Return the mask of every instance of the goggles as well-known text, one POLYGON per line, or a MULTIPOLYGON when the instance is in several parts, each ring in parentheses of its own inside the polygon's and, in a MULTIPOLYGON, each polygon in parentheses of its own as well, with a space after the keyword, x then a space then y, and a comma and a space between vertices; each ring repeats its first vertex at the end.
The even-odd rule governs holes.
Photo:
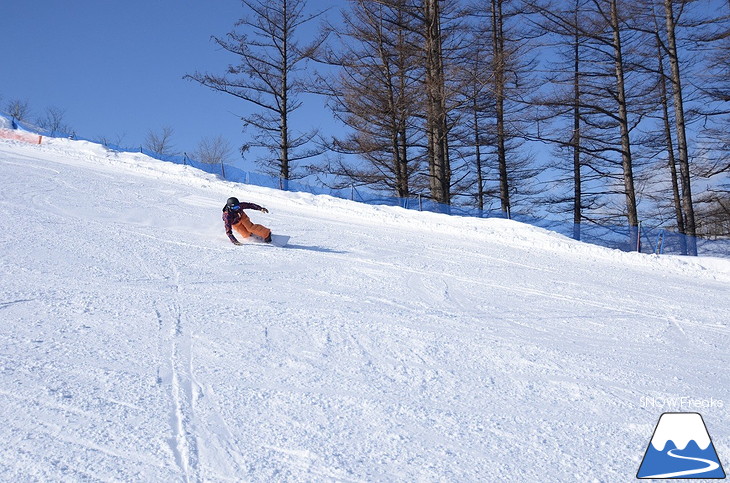
POLYGON ((241 209, 241 208, 240 204, 236 204, 229 207, 232 210, 237 211, 241 209))

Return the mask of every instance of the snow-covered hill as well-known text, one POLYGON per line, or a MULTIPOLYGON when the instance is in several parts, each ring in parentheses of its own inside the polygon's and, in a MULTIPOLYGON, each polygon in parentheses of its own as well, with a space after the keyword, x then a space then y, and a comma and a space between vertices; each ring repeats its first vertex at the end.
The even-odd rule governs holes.
POLYGON ((162 163, 140 155, 110 153, 100 146, 65 140, 45 140, 41 147, 0 140, 0 439, 0 480, 7 481, 436 481, 626 481, 634 477, 660 414, 671 409, 701 411, 722 462, 730 460, 730 349, 730 261, 720 259, 659 257, 612 251, 510 221, 472 219, 362 205, 325 196, 281 192, 225 182, 186 167, 162 163), (254 243, 233 246, 224 233, 219 211, 229 195, 264 205, 271 214, 251 213, 252 219, 292 238, 287 249, 254 243))

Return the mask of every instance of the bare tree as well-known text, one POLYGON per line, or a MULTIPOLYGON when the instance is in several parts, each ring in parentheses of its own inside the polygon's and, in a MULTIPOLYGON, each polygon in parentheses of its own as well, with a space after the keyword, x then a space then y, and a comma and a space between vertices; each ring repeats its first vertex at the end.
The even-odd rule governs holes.
POLYGON ((328 149, 342 156, 334 164, 330 163, 324 170, 342 180, 334 185, 341 188, 353 183, 391 192, 400 197, 409 197, 414 191, 414 180, 419 175, 420 155, 418 151, 421 96, 419 55, 420 51, 404 7, 407 0, 393 0, 378 2, 367 0, 350 0, 351 11, 342 13, 342 20, 335 26, 328 26, 334 35, 328 36, 339 40, 339 45, 325 49, 318 60, 339 69, 339 75, 330 74, 318 76, 319 93, 326 95, 335 117, 352 130, 327 142, 328 149), (359 159, 349 162, 350 155, 356 155, 359 159))
POLYGON ((464 113, 460 125, 455 128, 456 140, 460 143, 459 149, 470 163, 473 174, 464 188, 459 190, 471 197, 479 210, 484 210, 487 198, 492 194, 487 184, 488 172, 488 148, 494 141, 490 128, 495 115, 495 101, 490 79, 493 74, 490 68, 491 62, 491 49, 489 43, 483 42, 485 35, 481 29, 474 27, 471 41, 465 52, 460 65, 460 74, 463 78, 462 87, 463 104, 462 109, 464 113))
MULTIPOLYGON (((682 83, 683 95, 690 89, 690 102, 686 114, 698 112, 702 115, 702 130, 699 136, 699 143, 702 147, 698 155, 691 157, 692 179, 696 187, 698 178, 705 182, 705 191, 692 192, 697 236, 730 238, 730 76, 730 2, 715 9, 696 9, 690 14, 684 11, 688 6, 675 4, 675 12, 678 43, 680 35, 693 40, 692 44, 699 45, 705 62, 700 76, 701 84, 687 74, 682 77, 689 82, 682 83), (698 86, 703 94, 701 107, 691 100, 692 92, 698 86)), ((684 67, 687 59, 680 59, 680 66, 684 67)), ((678 47, 679 52, 687 51, 678 47)))
MULTIPOLYGON (((675 218, 679 233, 685 234, 685 222, 682 199, 677 172, 677 162, 675 152, 675 146, 673 133, 671 124, 670 107, 670 95, 667 83, 667 77, 665 69, 665 54, 658 24, 655 24, 655 37, 657 57, 657 66, 659 97, 661 108, 661 115, 663 131, 671 184, 675 218)), ((687 251, 686 237, 681 237, 681 253, 686 255, 687 251)))
POLYGON ((708 193, 705 198, 704 202, 699 205, 697 212, 697 229, 698 234, 705 237, 730 239, 730 195, 726 192, 724 193, 708 193))
POLYGON ((682 76, 677 45, 676 27, 675 0, 663 0, 666 24, 667 48, 671 73, 670 79, 674 108, 674 115, 676 124, 678 159, 680 170, 682 207, 684 212, 684 224, 686 233, 689 237, 687 249, 690 255, 697 255, 696 236, 696 225, 692 197, 691 180, 688 145, 687 140, 683 89, 682 84, 682 76))
POLYGON ((496 112, 496 133, 497 155, 499 170, 501 208, 503 213, 510 214, 511 208, 509 182, 506 152, 505 111, 506 60, 507 54, 505 47, 503 0, 491 0, 490 7, 491 33, 491 40, 493 52, 493 63, 492 67, 494 78, 494 89, 496 112))
POLYGON ((212 137, 206 137, 202 138, 193 154, 194 159, 207 164, 222 164, 229 161, 233 150, 229 142, 223 137, 223 136, 220 135, 212 137))
MULTIPOLYGON (((572 132, 568 138, 558 138, 560 145, 570 148, 573 156, 573 178, 576 198, 582 198, 585 193, 582 172, 584 167, 597 182, 592 187, 594 199, 588 202, 603 209, 593 214, 609 218, 620 216, 628 220, 630 236, 627 244, 635 250, 638 243, 638 207, 636 183, 636 160, 633 152, 632 135, 643 116, 645 94, 641 88, 643 79, 627 75, 635 64, 633 51, 637 38, 629 36, 626 25, 633 12, 628 1, 618 4, 618 0, 591 0, 587 2, 575 2, 574 7, 582 12, 572 20, 569 13, 561 14, 560 18, 548 12, 545 16, 552 22, 562 23, 561 28, 573 36, 572 99, 553 102, 552 107, 570 109, 571 124, 572 132), (604 201, 595 205, 598 196, 604 201)), ((574 222, 588 218, 582 210, 585 200, 576 201, 574 208, 574 222)))
POLYGON ((31 112, 28 100, 23 100, 15 99, 8 102, 6 106, 6 110, 9 115, 16 120, 22 122, 30 120, 31 112))
POLYGON ((422 12, 425 64, 426 118, 426 129, 428 140, 428 159, 431 193, 432 198, 438 203, 451 204, 451 167, 449 155, 449 127, 447 121, 446 86, 443 47, 441 0, 423 0, 422 12))
POLYGON ((596 178, 594 173, 591 177, 588 167, 590 155, 584 145, 589 127, 583 118, 583 112, 588 110, 584 92, 584 65, 587 61, 586 50, 587 36, 586 31, 586 0, 573 0, 569 2, 557 1, 534 5, 540 16, 540 28, 554 47, 555 59, 550 62, 550 71, 545 79, 547 85, 551 87, 547 93, 539 93, 530 100, 534 105, 543 108, 535 121, 543 126, 537 133, 537 139, 556 145, 556 162, 551 165, 559 173, 566 173, 552 182, 560 188, 557 193, 551 192, 547 198, 548 210, 563 210, 562 206, 567 204, 573 216, 573 238, 580 241, 585 209, 597 206, 595 196, 590 196, 588 184, 596 178), (571 190, 566 188, 572 184, 571 190))
POLYGON ((203 163, 220 165, 221 169, 221 174, 225 179, 225 165, 229 160, 233 151, 231 144, 221 135, 213 137, 206 137, 202 138, 193 154, 194 159, 203 163))
POLYGON ((124 140, 126 136, 126 132, 121 132, 123 133, 118 133, 113 136, 101 135, 97 136, 97 138, 104 146, 109 147, 122 147, 124 140))
POLYGON ((258 147, 267 149, 275 158, 263 158, 258 160, 262 167, 286 180, 292 179, 295 174, 296 162, 320 154, 318 149, 306 149, 316 134, 311 130, 300 133, 291 128, 292 114, 302 105, 298 97, 304 90, 304 83, 298 72, 307 58, 317 49, 321 39, 307 45, 300 44, 296 36, 298 29, 320 15, 305 13, 306 0, 241 0, 248 15, 236 22, 234 29, 223 38, 213 37, 216 44, 237 57, 238 62, 229 66, 225 75, 196 73, 185 77, 213 89, 231 95, 246 102, 257 110, 251 114, 241 117, 245 127, 250 126, 256 129, 252 141, 242 146, 242 152, 258 147))
POLYGON ((39 118, 36 122, 38 126, 47 131, 53 136, 60 134, 68 135, 72 134, 72 128, 65 122, 65 110, 54 106, 46 108, 46 109, 43 117, 39 118))
POLYGON ((551 67, 551 73, 547 80, 552 90, 544 89, 535 100, 538 106, 548 107, 539 117, 553 123, 552 130, 543 129, 538 138, 552 143, 571 155, 572 174, 569 178, 565 166, 559 169, 572 181, 573 196, 557 197, 554 201, 571 203, 573 208, 574 238, 581 237, 580 226, 583 220, 597 221, 597 217, 612 218, 620 215, 628 221, 630 233, 629 246, 635 249, 638 243, 638 202, 637 173, 641 176, 642 157, 635 152, 634 138, 638 136, 637 129, 649 109, 655 107, 656 97, 650 95, 657 78, 637 74, 638 55, 636 49, 645 39, 629 28, 637 15, 631 1, 605 0, 572 0, 568 2, 555 2, 538 6, 542 19, 541 26, 560 47, 563 61, 551 67))
POLYGON ((630 133, 632 124, 629 118, 629 102, 626 87, 626 65, 624 61, 624 48, 622 34, 622 20, 619 16, 618 0, 594 0, 597 10, 606 21, 611 34, 611 44, 613 51, 613 56, 615 80, 615 100, 617 111, 615 119, 618 123, 620 135, 620 149, 626 212, 630 233, 630 248, 637 246, 639 237, 638 226, 639 222, 634 173, 634 161, 632 155, 630 133))
MULTIPOLYGON (((536 174, 529 151, 523 148, 526 140, 530 138, 527 111, 528 105, 525 101, 530 90, 536 88, 530 74, 535 66, 529 48, 534 35, 526 26, 531 24, 527 2, 516 0, 491 0, 474 2, 474 15, 476 22, 472 29, 472 45, 477 44, 482 54, 460 56, 468 60, 458 60, 462 70, 471 69, 475 73, 466 85, 471 85, 474 94, 464 96, 466 112, 478 108, 482 135, 479 157, 484 156, 485 162, 493 171, 492 179, 483 179, 485 186, 482 193, 498 200, 502 213, 509 218, 515 204, 524 202, 532 193, 532 179, 536 174), (483 99, 475 105, 472 98, 475 93, 483 99)), ((532 203, 524 203, 521 207, 527 211, 531 208, 532 203)), ((460 123, 471 117, 474 124, 474 111, 460 123)))
POLYGON ((144 145, 143 147, 158 157, 166 157, 173 156, 177 154, 172 143, 172 137, 174 134, 174 129, 168 126, 166 126, 157 131, 149 130, 146 136, 144 145))
MULTIPOLYGON (((718 110, 719 114, 725 118, 730 114, 728 104, 730 100, 730 58, 730 0, 726 7, 718 11, 709 12, 715 25, 699 41, 704 45, 710 44, 711 48, 708 53, 708 71, 710 75, 708 84, 702 88, 714 101, 718 101, 725 107, 718 110)), ((705 25, 710 22, 704 21, 705 25)), ((697 25, 696 21, 691 23, 697 25)))

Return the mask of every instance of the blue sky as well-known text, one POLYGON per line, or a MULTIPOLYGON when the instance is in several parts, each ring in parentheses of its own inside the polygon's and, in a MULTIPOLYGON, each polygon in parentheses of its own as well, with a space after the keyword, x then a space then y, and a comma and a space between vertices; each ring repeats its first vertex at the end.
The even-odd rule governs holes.
MULTIPOLYGON (((210 39, 211 35, 224 36, 246 12, 239 0, 108 0, 28 1, 3 2, 0 29, 4 42, 0 82, 0 107, 4 108, 11 99, 27 100, 36 118, 49 106, 65 109, 65 120, 79 136, 94 139, 104 136, 113 139, 122 137, 122 145, 133 147, 141 145, 148 131, 170 126, 175 130, 174 145, 178 151, 193 151, 202 137, 222 134, 236 148, 246 140, 238 118, 251 108, 231 96, 218 93, 182 78, 196 70, 221 74, 229 63, 235 62, 235 57, 220 50, 210 39)), ((316 113, 308 119, 330 118, 330 113, 323 113, 321 103, 315 99, 302 107, 316 113)), ((252 162, 238 163, 247 169, 254 169, 252 162)))

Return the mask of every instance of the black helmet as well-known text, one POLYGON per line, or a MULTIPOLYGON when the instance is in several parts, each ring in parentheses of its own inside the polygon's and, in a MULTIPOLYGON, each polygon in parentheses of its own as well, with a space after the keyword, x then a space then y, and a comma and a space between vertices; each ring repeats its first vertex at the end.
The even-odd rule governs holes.
POLYGON ((226 203, 227 208, 228 206, 229 208, 240 204, 239 200, 235 197, 229 197, 226 203))

